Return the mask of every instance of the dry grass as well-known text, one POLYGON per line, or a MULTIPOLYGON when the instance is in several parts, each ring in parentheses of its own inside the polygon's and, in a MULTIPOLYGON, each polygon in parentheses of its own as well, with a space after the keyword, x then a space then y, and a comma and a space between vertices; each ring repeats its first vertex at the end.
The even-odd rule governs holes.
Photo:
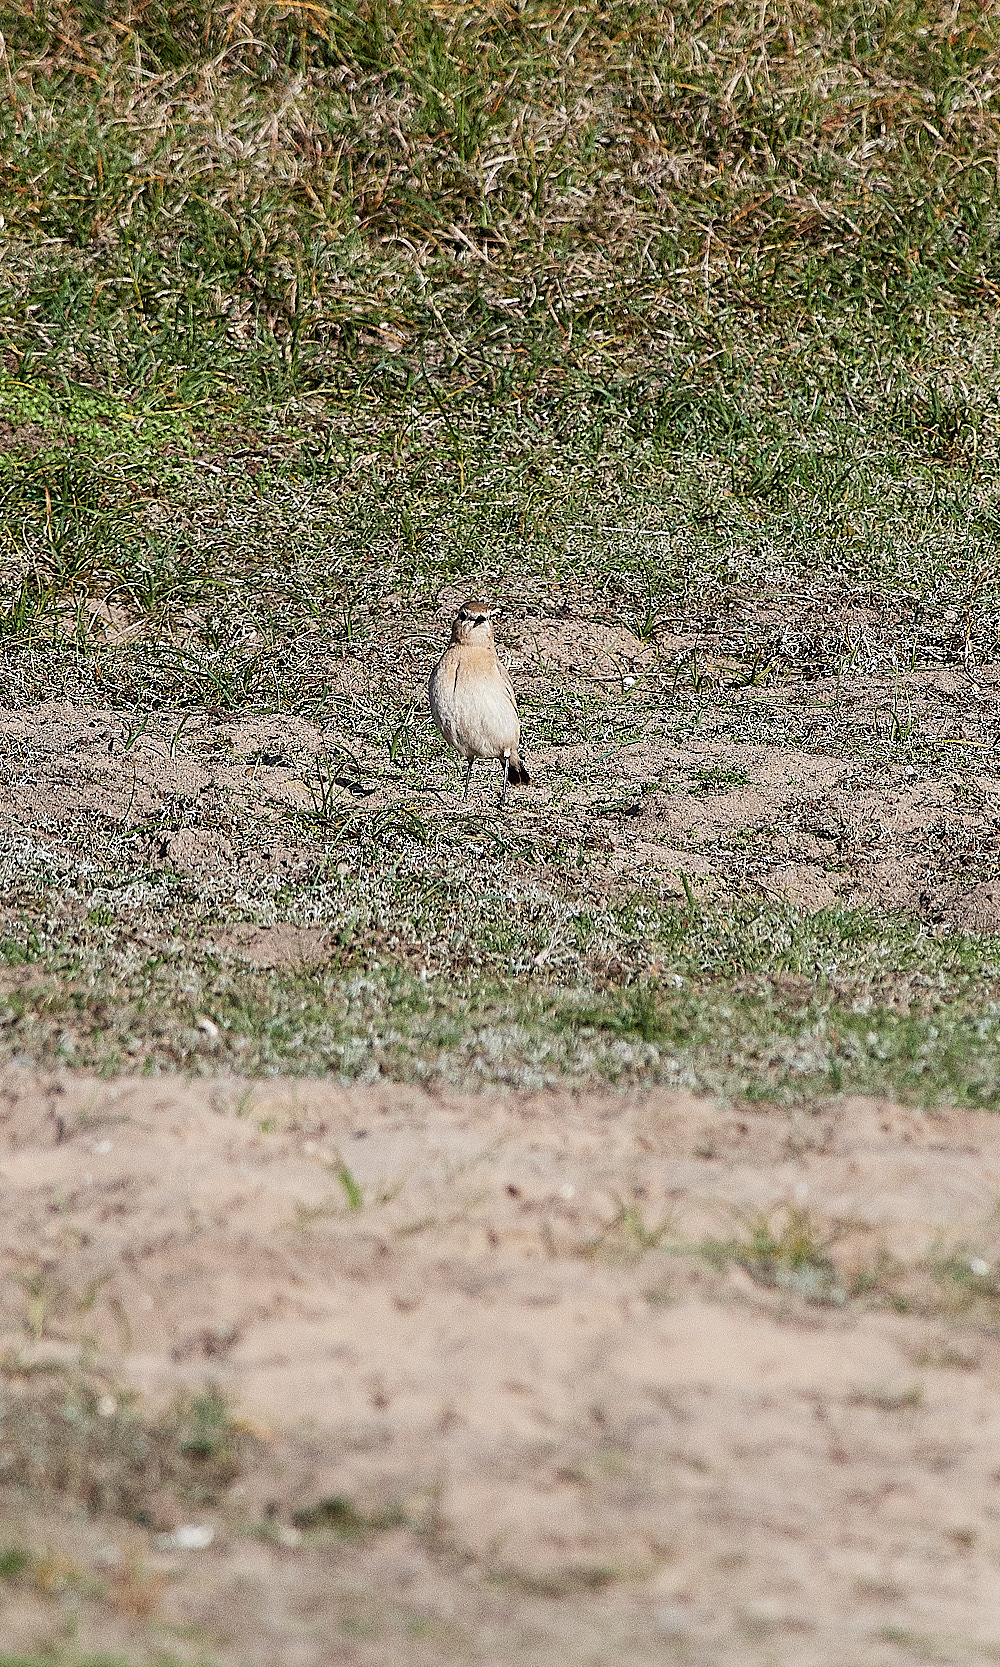
POLYGON ((1000 10, 994 3, 738 6, 529 3, 478 7, 375 1, 365 7, 228 3, 209 7, 133 3, 111 22, 101 6, 34 4, 7 24, 2 142, 8 162, 1 204, 13 248, 4 297, 12 365, 25 375, 43 367, 194 401, 263 379, 276 393, 376 384, 384 391, 419 385, 426 374, 496 393, 582 374, 604 380, 631 370, 689 403, 693 389, 739 380, 779 387, 782 365, 751 345, 777 335, 821 340, 817 387, 833 386, 874 342, 911 356, 925 348, 932 316, 995 303, 996 97, 1000 10))

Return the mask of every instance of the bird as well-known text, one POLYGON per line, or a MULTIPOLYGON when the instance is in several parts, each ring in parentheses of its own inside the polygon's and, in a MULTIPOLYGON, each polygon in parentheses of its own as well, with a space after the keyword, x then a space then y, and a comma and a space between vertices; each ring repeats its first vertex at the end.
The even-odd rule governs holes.
POLYGON ((515 694, 508 674, 498 658, 490 607, 474 599, 463 604, 454 619, 450 643, 431 674, 427 693, 434 722, 447 742, 468 761, 463 799, 467 799, 473 764, 477 758, 503 760, 503 776, 499 807, 505 807, 508 785, 527 785, 531 779, 519 756, 520 725, 515 694))

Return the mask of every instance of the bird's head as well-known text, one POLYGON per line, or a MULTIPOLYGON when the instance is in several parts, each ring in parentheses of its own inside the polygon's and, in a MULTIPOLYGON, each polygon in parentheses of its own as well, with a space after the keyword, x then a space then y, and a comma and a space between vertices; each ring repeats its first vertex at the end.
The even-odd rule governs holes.
POLYGON ((452 643, 491 647, 494 643, 494 632, 492 622, 492 611, 486 604, 474 600, 464 603, 454 621, 451 639, 452 643))

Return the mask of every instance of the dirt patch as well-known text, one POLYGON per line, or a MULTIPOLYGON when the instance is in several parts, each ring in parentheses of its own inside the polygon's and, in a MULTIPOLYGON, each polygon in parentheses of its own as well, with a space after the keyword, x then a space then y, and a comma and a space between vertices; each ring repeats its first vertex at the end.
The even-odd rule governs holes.
POLYGON ((80 709, 68 703, 51 703, 25 712, 0 714, 0 750, 8 764, 0 781, 0 817, 22 838, 44 840, 49 849, 99 854, 106 828, 131 841, 132 852, 141 862, 172 867, 183 873, 237 876, 249 866, 259 871, 295 869, 300 855, 275 833, 285 833, 289 805, 310 801, 303 779, 322 740, 315 728, 294 718, 219 722, 205 713, 190 714, 165 727, 115 712, 80 709), (263 837, 242 841, 236 807, 249 810, 263 837))
MULTIPOLYGON (((340 1661, 480 1660, 492 1627, 512 1628, 528 1661, 661 1660, 668 1636, 696 1663, 875 1659, 890 1633, 995 1648, 998 1588, 995 1388, 1000 1307, 1000 1131, 990 1115, 926 1114, 859 1099, 806 1111, 722 1107, 678 1094, 433 1096, 408 1088, 347 1089, 320 1082, 41 1079, 12 1069, 0 1085, 7 1268, 0 1320, 8 1399, 61 1372, 133 1389, 153 1417, 211 1384, 254 1438, 237 1480, 196 1518, 214 1532, 211 1549, 181 1555, 169 1536, 183 1529, 192 1505, 161 1488, 150 1527, 100 1517, 87 1526, 37 1493, 7 1492, 2 1530, 9 1541, 53 1549, 79 1571, 111 1556, 152 1587, 148 1615, 129 1614, 118 1575, 83 1603, 80 1637, 92 1648, 136 1648, 159 1627, 196 1626, 212 1659, 321 1665, 336 1633, 340 1661), (376 1584, 386 1603, 353 1635, 344 1618, 376 1584), (436 1657, 421 1643, 421 1624, 436 1629, 436 1657)), ((22 1579, 4 1641, 35 1649, 58 1613, 58 1599, 22 1579)))
POLYGON ((47 430, 39 424, 22 424, 14 425, 5 421, 0 421, 0 452, 16 452, 30 458, 51 444, 51 438, 47 430))
POLYGON ((291 968, 321 962, 325 955, 330 936, 322 929, 298 928, 283 923, 270 928, 244 926, 227 933, 217 934, 217 941, 224 947, 234 950, 247 960, 261 968, 291 968))
POLYGON ((837 901, 837 891, 822 868, 812 864, 790 864, 772 871, 769 877, 769 886, 774 894, 811 913, 835 905, 837 901))
POLYGON ((955 923, 971 931, 994 933, 1000 932, 1000 881, 988 880, 956 894, 948 912, 955 923))
POLYGON ((544 671, 566 671, 585 674, 591 677, 617 680, 635 672, 655 657, 651 644, 644 643, 626 628, 602 625, 589 621, 574 620, 554 621, 537 620, 517 623, 508 633, 514 664, 528 668, 533 664, 544 671))
POLYGON ((157 854, 181 871, 191 873, 222 872, 232 867, 233 853, 230 843, 224 836, 208 831, 185 829, 168 836, 161 840, 157 854))
MULTIPOLYGON (((905 908, 978 930, 993 930, 998 917, 987 896, 991 881, 976 874, 992 862, 1000 778, 986 773, 956 796, 954 783, 915 777, 913 767, 887 767, 876 787, 861 783, 856 765, 790 747, 728 742, 717 735, 710 742, 649 739, 615 748, 594 744, 531 745, 533 784, 517 801, 518 825, 588 836, 596 815, 606 832, 611 869, 648 873, 656 885, 682 870, 729 890, 759 885, 807 910, 864 903, 905 908)), ((101 855, 110 828, 139 861, 193 875, 216 875, 237 884, 246 873, 294 872, 310 860, 308 847, 289 840, 290 820, 323 807, 332 823, 376 817, 397 807, 402 786, 363 774, 333 733, 293 717, 221 719, 199 711, 154 730, 120 713, 76 707, 67 701, 0 714, 0 745, 6 766, 0 778, 0 816, 19 837, 43 841, 48 850, 101 855)), ((586 649, 587 682, 601 681, 601 655, 652 652, 625 630, 556 624, 536 627, 538 641, 562 646, 547 672, 586 649)), ((418 772, 401 778, 422 807, 460 808, 458 792, 443 792, 418 772)), ((529 694, 540 673, 524 662, 520 682, 529 694)))

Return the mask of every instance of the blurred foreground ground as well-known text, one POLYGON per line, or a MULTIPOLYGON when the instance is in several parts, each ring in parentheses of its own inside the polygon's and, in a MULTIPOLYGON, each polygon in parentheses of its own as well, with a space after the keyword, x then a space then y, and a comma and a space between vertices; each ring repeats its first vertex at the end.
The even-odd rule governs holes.
POLYGON ((856 1098, 797 1108, 729 1107, 671 1092, 431 1095, 413 1087, 229 1079, 100 1080, 9 1068, 0 1079, 4 1212, 3 1381, 0 1632, 4 1646, 68 1663, 101 1648, 132 1661, 318 1667, 336 1663, 884 1663, 1000 1660, 1000 1344, 1000 1126, 989 1113, 924 1112, 856 1098), (166 1417, 180 1405, 201 1407, 212 1438, 176 1437, 188 1469, 169 1463, 166 1417), (158 1420, 158 1470, 134 1464, 135 1441, 158 1420), (212 1545, 186 1551, 172 1536, 180 1526, 212 1527, 212 1545))

